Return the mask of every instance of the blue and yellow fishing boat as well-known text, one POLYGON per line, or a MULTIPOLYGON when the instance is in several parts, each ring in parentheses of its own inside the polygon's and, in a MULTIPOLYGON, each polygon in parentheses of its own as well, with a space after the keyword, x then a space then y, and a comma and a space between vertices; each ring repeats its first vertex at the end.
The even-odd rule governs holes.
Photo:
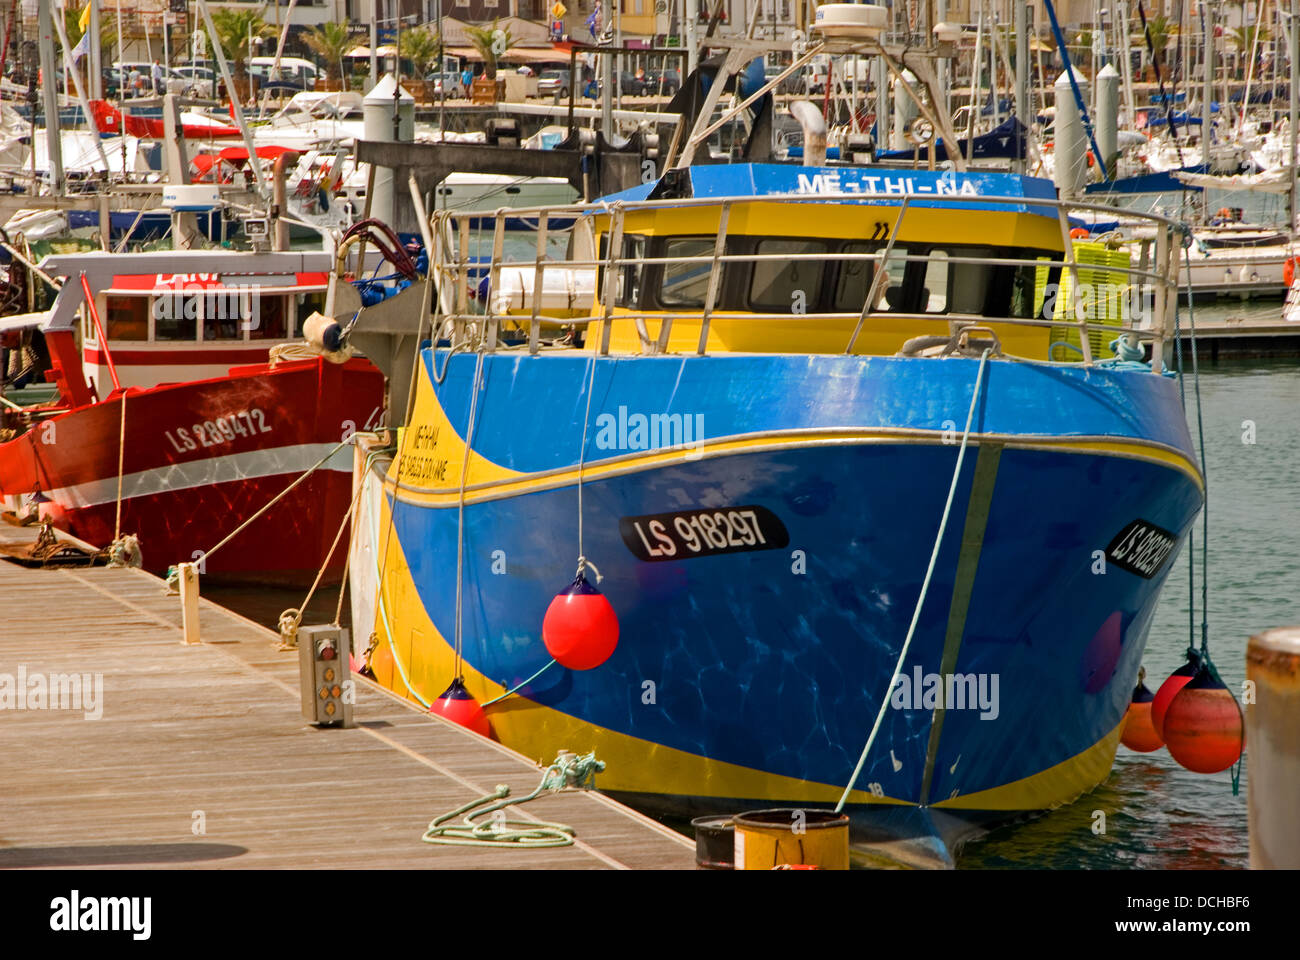
POLYGON ((917 841, 942 857, 975 826, 1069 803, 1108 776, 1161 585, 1204 495, 1178 392, 1161 361, 1172 312, 1177 246, 1169 222, 1144 263, 1071 241, 1069 213, 1045 181, 1010 175, 734 163, 686 168, 600 203, 546 213, 569 224, 572 261, 457 262, 458 218, 436 220, 439 339, 420 350, 411 413, 395 453, 366 459, 353 550, 354 625, 376 680, 400 695, 429 705, 460 675, 502 743, 539 759, 561 748, 595 752, 607 765, 598 788, 649 810, 686 815, 764 807, 845 805, 859 836, 917 841), (618 647, 601 666, 579 671, 552 663, 541 632, 547 608, 578 562, 619 617, 618 647))

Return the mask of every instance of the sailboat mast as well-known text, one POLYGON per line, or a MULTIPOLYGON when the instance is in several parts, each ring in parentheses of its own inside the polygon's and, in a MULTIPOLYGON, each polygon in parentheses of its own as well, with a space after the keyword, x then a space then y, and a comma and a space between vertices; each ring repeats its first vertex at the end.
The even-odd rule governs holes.
POLYGON ((40 68, 43 79, 42 87, 51 194, 62 195, 64 188, 64 170, 62 161, 57 78, 57 70, 54 48, 54 30, 52 0, 38 0, 38 48, 40 68))

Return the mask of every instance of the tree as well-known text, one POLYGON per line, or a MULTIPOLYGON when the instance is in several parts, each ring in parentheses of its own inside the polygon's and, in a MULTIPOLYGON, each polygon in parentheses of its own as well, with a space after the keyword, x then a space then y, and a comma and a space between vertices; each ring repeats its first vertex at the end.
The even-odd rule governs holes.
POLYGON ((1147 17, 1147 27, 1144 32, 1139 19, 1134 35, 1145 46, 1148 33, 1150 38, 1150 45, 1162 65, 1164 51, 1173 38, 1178 32, 1177 24, 1168 17, 1161 15, 1147 17))
POLYGON ((306 45, 324 61, 327 78, 340 83, 344 72, 343 59, 353 44, 353 37, 346 25, 334 22, 326 22, 305 33, 303 39, 306 45))
POLYGON ((263 19, 261 9, 239 9, 227 7, 212 11, 211 16, 217 35, 216 40, 226 58, 233 62, 235 77, 242 79, 246 76, 245 65, 247 58, 251 55, 250 40, 275 36, 275 29, 263 19))
POLYGON ((495 80, 499 57, 505 53, 513 41, 509 29, 500 27, 498 21, 494 21, 490 27, 466 26, 465 31, 472 44, 483 58, 485 66, 485 76, 490 80, 495 80))
POLYGON ((421 79, 439 62, 441 41, 436 31, 426 26, 403 32, 400 38, 400 52, 403 58, 411 61, 417 78, 421 79))

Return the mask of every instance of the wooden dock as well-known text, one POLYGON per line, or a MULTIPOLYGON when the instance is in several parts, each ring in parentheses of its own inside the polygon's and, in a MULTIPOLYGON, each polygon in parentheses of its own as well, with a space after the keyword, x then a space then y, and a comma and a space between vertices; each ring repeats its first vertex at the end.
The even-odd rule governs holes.
MULTIPOLYGON (((427 714, 358 677, 354 729, 316 728, 301 719, 296 651, 277 652, 278 634, 209 602, 201 602, 202 645, 182 645, 180 598, 166 594, 162 580, 134 568, 28 569, 0 560, 0 675, 102 674, 102 717, 90 720, 83 709, 0 709, 0 868, 78 868, 693 869, 695 847, 685 837, 597 793, 568 790, 507 809, 508 817, 557 821, 576 828, 575 846, 541 849, 482 849, 421 843, 429 821, 505 783, 517 797, 534 791, 542 774, 530 759, 427 714)), ((30 543, 29 531, 3 529, 0 538, 30 543)), ((561 744, 578 753, 585 745, 561 744)))
MULTIPOLYGON (((1196 335, 1199 356, 1212 362, 1226 358, 1300 357, 1300 322, 1281 321, 1281 303, 1278 303, 1278 318, 1265 320, 1249 318, 1222 320, 1196 323, 1196 335)), ((1187 315, 1184 309, 1183 324, 1187 323, 1187 315)), ((1172 353, 1166 362, 1172 364, 1172 353)))

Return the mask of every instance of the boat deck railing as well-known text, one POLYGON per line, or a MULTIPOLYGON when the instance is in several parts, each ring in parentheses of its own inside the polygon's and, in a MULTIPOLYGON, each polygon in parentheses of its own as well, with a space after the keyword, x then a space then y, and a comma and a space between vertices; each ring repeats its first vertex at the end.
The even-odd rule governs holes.
MULTIPOLYGON (((439 211, 428 221, 434 230, 425 240, 434 250, 433 269, 438 295, 434 305, 435 329, 453 331, 452 340, 464 343, 471 335, 487 350, 524 348, 523 342, 505 343, 502 326, 528 331, 526 350, 535 354, 543 347, 543 327, 587 328, 599 323, 599 339, 585 338, 585 346, 608 355, 615 323, 634 326, 642 354, 667 353, 674 321, 685 320, 701 324, 695 353, 706 355, 712 321, 717 317, 753 323, 855 324, 842 350, 850 355, 874 318, 915 319, 921 333, 925 322, 948 320, 953 334, 965 327, 1045 327, 1077 335, 1075 363, 1092 364, 1112 358, 1095 357, 1089 334, 1125 338, 1134 350, 1150 342, 1152 372, 1163 370, 1163 345, 1173 330, 1184 225, 1156 214, 1127 214, 1147 227, 1136 264, 1079 261, 1076 255, 1071 214, 1115 214, 1114 207, 1046 198, 880 193, 835 195, 815 194, 582 203, 563 207, 503 208, 493 213, 439 211), (1036 316, 991 316, 982 314, 891 310, 882 307, 887 263, 931 261, 929 254, 894 252, 909 211, 943 209, 968 218, 982 207, 1054 219, 1062 248, 1050 257, 945 256, 944 264, 1034 268, 1036 279, 1058 284, 1049 296, 1037 283, 1032 295, 1036 316), (730 217, 737 205, 824 206, 829 202, 889 210, 889 233, 838 240, 881 244, 877 250, 849 253, 765 254, 728 252, 730 217), (862 309, 848 312, 738 311, 720 304, 723 268, 727 263, 796 262, 875 263, 862 309), (694 207, 718 209, 718 226, 711 253, 679 257, 626 256, 623 229, 630 214, 694 207), (644 310, 622 303, 625 268, 659 265, 707 273, 708 281, 702 302, 683 309, 644 310), (587 258, 553 260, 549 248, 554 239, 584 228, 586 222, 604 242, 601 252, 592 242, 587 258), (506 256, 507 223, 536 222, 534 255, 530 257, 506 256), (522 312, 497 308, 504 272, 515 271, 514 282, 524 283, 531 270, 531 287, 521 287, 522 312), (1097 323, 1090 287, 1121 301, 1120 318, 1097 323), (546 306, 546 276, 564 270, 558 289, 570 289, 568 311, 546 306), (475 229, 480 242, 490 223, 491 253, 487 260, 470 254, 475 229), (590 282, 586 298, 573 296, 574 277, 585 273, 590 282), (1135 288, 1143 309, 1128 310, 1135 288), (479 283, 486 278, 488 293, 480 298, 479 283), (1063 311, 1055 301, 1060 295, 1069 301, 1063 311), (646 324, 659 325, 654 335, 646 324)), ((994 238, 982 246, 1018 248, 994 238)))

